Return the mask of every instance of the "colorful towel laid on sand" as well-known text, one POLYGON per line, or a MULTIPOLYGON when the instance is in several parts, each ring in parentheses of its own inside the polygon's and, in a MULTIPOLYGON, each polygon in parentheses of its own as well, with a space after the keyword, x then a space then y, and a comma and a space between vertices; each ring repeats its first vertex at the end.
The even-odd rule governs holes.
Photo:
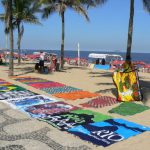
POLYGON ((3 82, 5 80, 1 79, 0 78, 0 82, 3 82))
POLYGON ((0 83, 0 85, 6 83, 10 83, 3 80, 1 80, 0 83))
MULTIPOLYGON (((0 100, 2 100, 14 107, 29 114, 33 117, 45 121, 62 130, 64 130, 74 134, 80 137, 81 139, 86 140, 98 145, 105 146, 105 147, 117 142, 121 141, 135 135, 139 134, 148 130, 150 131, 150 128, 146 127, 121 119, 113 119, 109 116, 87 110, 81 110, 81 108, 74 106, 68 104, 63 102, 55 102, 55 100, 32 92, 27 90, 20 90, 21 87, 8 83, 4 82, 1 80, 0 89, 0 100), (6 88, 2 86, 1 85, 5 85, 6 88), (16 87, 14 88, 9 88, 7 87, 16 87)), ((99 96, 99 94, 90 93, 85 91, 74 91, 70 97, 73 100, 81 98, 87 98, 93 96, 99 96)), ((65 94, 70 94, 69 92, 65 94)))
POLYGON ((65 99, 66 100, 74 100, 88 98, 96 97, 100 95, 100 94, 88 92, 89 91, 76 91, 68 93, 63 93, 53 94, 53 96, 65 99))
POLYGON ((121 70, 117 70, 119 71, 114 72, 113 77, 113 79, 118 91, 118 101, 137 101, 142 100, 142 96, 141 91, 139 87, 139 84, 138 73, 134 66, 132 65, 134 64, 130 64, 126 62, 123 65, 123 69, 121 70))
POLYGON ((101 146, 106 147, 117 142, 124 140, 142 133, 146 131, 150 131, 150 128, 131 122, 121 119, 111 119, 101 122, 91 123, 87 125, 77 126, 68 130, 68 132, 80 137, 82 139, 93 143, 94 144, 101 146))
POLYGON ((49 81, 45 79, 34 77, 12 77, 12 79, 13 79, 20 82, 27 84, 32 83, 34 83, 43 82, 41 83, 46 82, 51 82, 53 81, 49 81))
POLYGON ((67 93, 75 91, 81 91, 81 89, 76 88, 68 86, 62 86, 64 87, 60 87, 48 88, 42 88, 41 90, 46 92, 47 93, 51 94, 62 93, 67 93))
POLYGON ((109 96, 100 96, 96 98, 87 102, 88 103, 79 104, 82 105, 84 107, 88 107, 99 108, 107 106, 110 106, 119 102, 114 98, 109 96))
POLYGON ((54 102, 56 103, 51 103, 43 104, 39 105, 31 106, 25 109, 26 112, 30 114, 33 118, 43 118, 48 115, 58 114, 64 112, 70 112, 68 111, 79 109, 78 107, 71 105, 68 104, 63 102, 54 102))
POLYGON ((49 103, 58 101, 55 99, 50 98, 43 95, 36 95, 38 96, 33 96, 25 98, 19 99, 21 98, 17 99, 12 99, 5 102, 11 106, 11 107, 23 110, 30 106, 36 105, 49 103))
POLYGON ((14 91, 4 92, 0 92, 0 100, 6 100, 19 98, 23 98, 31 96, 33 96, 37 95, 37 94, 27 90, 23 90, 25 91, 14 91))
POLYGON ((66 85, 60 83, 54 82, 44 82, 42 83, 33 83, 29 84, 31 83, 27 84, 29 85, 36 88, 40 89, 44 88, 57 87, 62 87, 66 85))
MULTIPOLYGON (((15 80, 26 84, 30 83, 43 82, 48 82, 48 80, 40 78, 32 77, 13 77, 11 78, 15 80)), ((50 81, 49 80, 49 82, 50 82, 50 81)))
POLYGON ((43 118, 42 120, 46 121, 47 122, 57 128, 61 130, 64 130, 65 131, 76 126, 80 125, 84 125, 90 123, 98 122, 103 121, 109 119, 113 118, 112 117, 95 112, 88 110, 84 110, 80 109, 82 110, 76 110, 64 113, 56 114, 52 115, 48 115, 43 118))
POLYGON ((8 82, 4 82, 0 84, 0 87, 12 85, 14 84, 8 82))
POLYGON ((114 113, 119 114, 124 116, 128 116, 136 114, 144 111, 150 109, 150 107, 139 104, 138 104, 131 102, 125 102, 123 103, 122 103, 118 106, 110 110, 109 109, 109 113, 114 113))
POLYGON ((0 85, 0 92, 4 92, 15 91, 20 91, 27 90, 19 86, 15 85, 7 85, 9 86, 5 86, 1 87, 0 85))
MULTIPOLYGON (((27 84, 31 86, 42 90, 50 94, 54 94, 53 95, 60 98, 74 100, 79 99, 90 98, 99 96, 99 94, 95 93, 91 93, 87 91, 83 91, 80 89, 68 86, 65 85, 57 82, 54 82, 50 81, 50 83, 47 79, 47 82, 37 83, 39 82, 35 83, 37 82, 32 83, 32 79, 33 80, 35 79, 32 77, 26 77, 28 78, 24 77, 20 77, 18 78, 13 78, 16 80, 21 82, 23 81, 28 82, 27 84), (30 82, 26 81, 29 80, 30 82)), ((39 77, 38 79, 40 79, 39 77)), ((36 79, 37 81, 37 78, 36 79)))
MULTIPOLYGON (((21 82, 25 84, 37 83, 41 83, 48 82, 47 80, 41 79, 33 79, 31 80, 26 79, 22 80, 20 81, 19 79, 19 82, 21 82)), ((51 82, 50 80, 49 82, 51 82)))

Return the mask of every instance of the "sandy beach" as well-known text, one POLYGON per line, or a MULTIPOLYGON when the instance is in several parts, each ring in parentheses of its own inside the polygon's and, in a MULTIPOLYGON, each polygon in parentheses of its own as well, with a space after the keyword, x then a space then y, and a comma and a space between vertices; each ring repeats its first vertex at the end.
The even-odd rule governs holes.
MULTIPOLYGON (((1 102, 0 103, 0 150, 6 149, 23 150, 53 150, 64 150, 62 149, 71 150, 86 150, 90 149, 95 150, 104 150, 102 149, 111 150, 148 150, 150 145, 150 133, 146 132, 122 141, 111 145, 105 148, 100 146, 93 145, 92 143, 84 141, 73 135, 66 132, 60 131, 47 123, 34 119, 19 111, 11 108, 7 105, 1 102)), ((62 71, 44 75, 35 72, 27 73, 24 72, 35 67, 31 64, 25 64, 20 66, 15 66, 15 74, 25 76, 39 77, 45 79, 58 82, 74 87, 82 89, 89 92, 98 93, 104 96, 116 97, 116 89, 113 83, 112 78, 112 71, 93 70, 83 67, 71 66, 65 65, 65 69, 62 71)), ((111 116, 115 118, 122 118, 126 120, 146 126, 150 127, 150 109, 132 116, 124 116, 113 114, 108 113, 109 110, 119 105, 120 104, 114 104, 114 105, 101 108, 86 108, 90 110, 111 116)), ((0 66, 0 78, 25 88, 33 92, 35 92, 66 102, 75 106, 81 107, 80 103, 81 104, 89 101, 91 98, 84 99, 80 99, 75 101, 60 99, 62 98, 57 98, 47 93, 32 87, 16 81, 12 79, 8 78, 8 67, 0 66)), ((139 73, 140 81, 144 96, 143 102, 135 102, 137 103, 146 105, 150 107, 150 78, 149 73, 139 73)))

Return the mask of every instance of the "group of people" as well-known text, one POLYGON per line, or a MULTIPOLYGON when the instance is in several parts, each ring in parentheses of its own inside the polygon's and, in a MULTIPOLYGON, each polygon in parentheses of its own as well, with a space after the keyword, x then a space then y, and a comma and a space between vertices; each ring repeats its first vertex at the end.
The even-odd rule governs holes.
POLYGON ((35 70, 37 70, 41 73, 48 73, 54 71, 55 71, 57 70, 56 66, 57 68, 57 63, 58 63, 56 55, 48 54, 50 55, 45 55, 45 53, 44 52, 40 52, 39 62, 35 65, 35 70), (46 66, 45 64, 46 61, 46 66))
POLYGON ((97 58, 96 63, 97 64, 105 65, 106 63, 105 59, 103 59, 105 58, 101 59, 101 62, 99 58, 98 60, 97 58))
POLYGON ((0 54, 0 64, 6 63, 9 62, 9 53, 8 52, 4 52, 0 54))

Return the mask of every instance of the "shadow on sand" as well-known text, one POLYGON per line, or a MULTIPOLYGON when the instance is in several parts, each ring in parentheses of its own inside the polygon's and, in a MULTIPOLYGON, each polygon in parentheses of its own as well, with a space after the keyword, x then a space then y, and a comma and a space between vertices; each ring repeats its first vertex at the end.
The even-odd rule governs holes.
POLYGON ((64 70, 67 70, 78 69, 83 70, 87 70, 89 69, 83 66, 68 66, 64 68, 66 69, 64 70))
POLYGON ((143 97, 143 103, 148 104, 149 103, 150 105, 150 81, 142 80, 140 80, 140 85, 143 97))
POLYGON ((108 78, 112 77, 113 73, 111 72, 89 72, 91 78, 92 77, 108 77, 108 78))
POLYGON ((18 76, 19 75, 23 75, 34 72, 34 68, 32 67, 25 67, 23 68, 14 68, 14 74, 18 76))
POLYGON ((96 93, 103 94, 110 92, 111 93, 116 97, 117 97, 117 89, 115 88, 109 88, 107 89, 96 91, 96 93))

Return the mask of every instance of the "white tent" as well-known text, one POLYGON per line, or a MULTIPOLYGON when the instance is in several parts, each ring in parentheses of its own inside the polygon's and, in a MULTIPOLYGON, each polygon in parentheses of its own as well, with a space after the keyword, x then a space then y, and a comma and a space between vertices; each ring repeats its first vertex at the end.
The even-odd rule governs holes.
POLYGON ((110 55, 106 54, 100 54, 94 53, 90 53, 88 57, 91 58, 99 58, 103 59, 104 57, 104 59, 108 56, 110 55))

